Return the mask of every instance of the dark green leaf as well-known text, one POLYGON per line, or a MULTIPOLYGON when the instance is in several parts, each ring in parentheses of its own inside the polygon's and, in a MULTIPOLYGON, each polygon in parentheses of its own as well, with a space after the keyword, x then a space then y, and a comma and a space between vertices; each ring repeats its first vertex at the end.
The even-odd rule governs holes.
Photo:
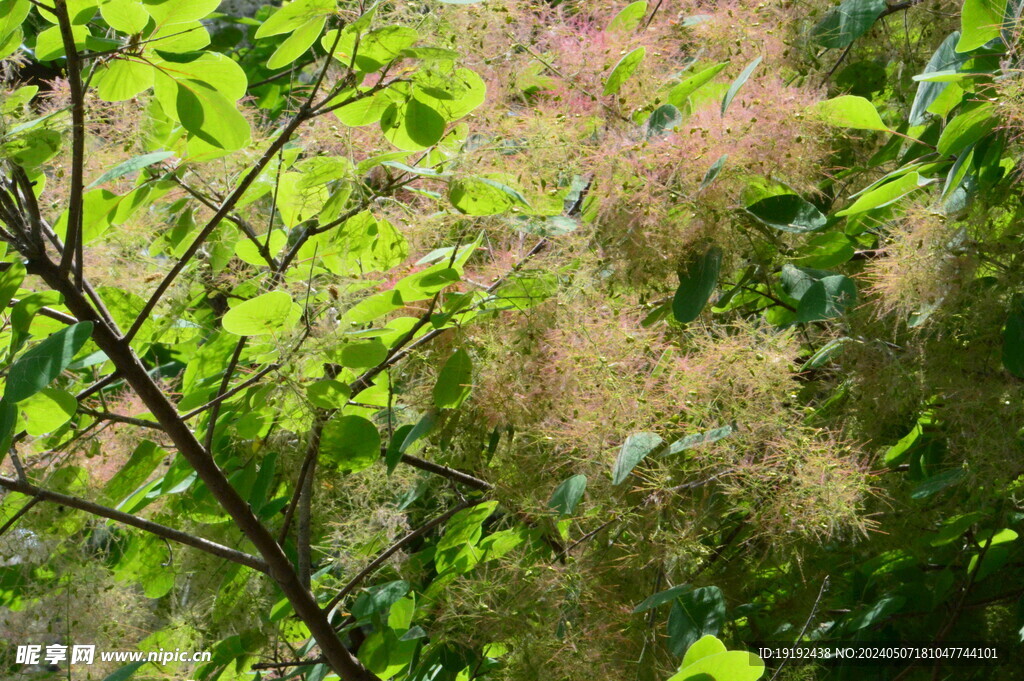
MULTIPOLYGON (((961 34, 957 31, 949 35, 931 57, 923 72, 925 74, 950 70, 957 70, 966 62, 967 57, 959 55, 955 50, 955 46, 961 34)), ((916 126, 925 123, 927 110, 950 84, 946 82, 933 82, 921 81, 918 86, 908 119, 911 126, 916 126)))
POLYGON ((747 206, 745 210, 763 224, 782 230, 797 233, 811 232, 823 228, 827 221, 826 217, 814 206, 795 194, 783 194, 765 198, 747 206))
POLYGON ((736 432, 737 428, 733 425, 728 425, 686 436, 674 442, 665 450, 664 455, 672 455, 705 444, 714 442, 724 438, 736 432))
POLYGON ((455 408, 461 405, 470 394, 472 387, 472 361, 466 350, 458 349, 450 356, 439 374, 433 393, 435 406, 439 408, 455 408))
POLYGON ((675 655, 681 656, 698 640, 706 635, 718 635, 725 618, 726 607, 723 594, 717 586, 698 588, 680 596, 674 604, 670 613, 668 623, 669 648, 675 655))
POLYGON ((1017 303, 1012 309, 1007 319, 1003 334, 1002 362, 1007 371, 1019 378, 1024 378, 1024 305, 1017 303))
POLYGON ((828 319, 841 315, 856 302, 857 296, 856 286, 852 279, 842 275, 833 275, 814 282, 803 295, 797 308, 797 321, 808 322, 828 319))
POLYGON ((142 662, 135 662, 120 668, 109 675, 103 681, 125 681, 133 676, 137 670, 148 663, 144 661, 142 662))
POLYGON ((647 432, 641 432, 629 436, 624 443, 621 448, 613 469, 613 485, 619 485, 626 479, 637 464, 662 443, 662 438, 655 433, 647 432))
POLYGON ((721 249, 717 247, 712 247, 702 256, 696 259, 678 273, 680 284, 674 296, 672 303, 672 311, 675 319, 681 323, 689 323, 698 317, 708 301, 717 283, 722 255, 721 249))
POLYGON ((652 595, 647 598, 633 609, 633 614, 647 611, 674 600, 691 589, 689 585, 684 584, 675 586, 652 595))
POLYGON ((844 48, 868 31, 877 19, 887 8, 885 0, 846 0, 831 10, 811 31, 812 39, 820 45, 830 48, 844 48))
POLYGON ((721 115, 724 116, 729 106, 742 87, 762 61, 762 57, 758 57, 748 64, 731 85, 723 98, 721 106, 721 115))
POLYGON ((648 138, 662 136, 671 133, 673 129, 682 123, 682 115, 676 107, 670 104, 666 104, 657 108, 649 117, 644 126, 645 134, 648 138))
POLYGON ((562 518, 573 514, 586 489, 587 479, 585 475, 577 474, 564 481, 556 488, 547 505, 558 512, 562 518))
POLYGON ((377 613, 385 611, 408 594, 411 588, 410 584, 405 581, 399 580, 369 588, 358 596, 351 609, 352 616, 359 620, 364 620, 377 613))
POLYGON ((703 178, 699 187, 699 191, 704 189, 710 185, 718 176, 723 168, 728 158, 728 154, 723 154, 711 165, 703 178))
POLYGON ((3 400, 14 403, 30 397, 47 386, 54 379, 70 364, 74 356, 82 347, 92 334, 93 324, 87 321, 72 325, 53 334, 18 358, 10 367, 3 400))
POLYGON ((114 179, 119 178, 174 156, 174 152, 160 151, 141 155, 119 164, 113 168, 107 171, 85 188, 86 190, 114 179))
POLYGON ((945 471, 932 476, 917 484, 911 492, 910 496, 914 499, 924 499, 959 483, 965 479, 967 474, 962 468, 958 468, 945 471))

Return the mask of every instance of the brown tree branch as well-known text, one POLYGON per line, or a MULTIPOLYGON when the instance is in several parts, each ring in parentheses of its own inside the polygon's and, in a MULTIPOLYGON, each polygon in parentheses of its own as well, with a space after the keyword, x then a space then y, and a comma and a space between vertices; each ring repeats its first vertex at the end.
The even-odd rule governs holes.
POLYGON ((54 0, 54 7, 66 57, 67 71, 72 107, 72 162, 69 195, 67 230, 65 248, 60 259, 59 270, 61 275, 66 275, 74 264, 75 281, 81 287, 83 254, 82 242, 85 135, 85 96, 81 71, 81 65, 75 44, 73 31, 66 0, 54 0))
POLYGON ((13 491, 30 496, 35 500, 52 502, 125 524, 175 542, 195 548, 215 556, 246 566, 263 573, 268 573, 268 565, 259 558, 175 529, 83 499, 47 490, 32 484, 4 476, 0 476, 0 486, 13 491))

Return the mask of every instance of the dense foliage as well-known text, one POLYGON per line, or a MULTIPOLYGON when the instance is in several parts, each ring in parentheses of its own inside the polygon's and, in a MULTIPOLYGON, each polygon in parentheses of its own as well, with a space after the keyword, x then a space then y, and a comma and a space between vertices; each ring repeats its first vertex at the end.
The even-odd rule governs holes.
POLYGON ((1012 679, 1024 630, 1022 458, 1024 451, 1024 217, 1017 159, 1024 108, 1019 46, 1021 0, 666 1, 554 0, 297 0, 254 10, 216 0, 0 0, 0 309, 0 441, 0 676, 6 678, 454 680, 1012 679), (762 642, 1001 642, 1004 667, 947 667, 942 660, 855 667, 764 663, 747 649, 762 642), (111 649, 212 651, 208 663, 27 667, 15 660, 17 645, 58 643, 111 649))

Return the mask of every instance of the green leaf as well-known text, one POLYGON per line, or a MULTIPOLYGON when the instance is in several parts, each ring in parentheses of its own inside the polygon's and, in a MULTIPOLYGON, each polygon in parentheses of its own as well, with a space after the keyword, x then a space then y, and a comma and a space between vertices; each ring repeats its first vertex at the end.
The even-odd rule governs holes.
POLYGON ((10 367, 3 399, 12 403, 27 399, 47 386, 70 364, 74 356, 84 345, 91 335, 93 327, 92 322, 87 321, 75 324, 56 332, 20 356, 10 367))
POLYGON ((887 206, 897 201, 916 190, 933 182, 935 180, 923 178, 916 172, 911 172, 885 184, 879 186, 863 194, 850 206, 836 213, 838 217, 852 215, 887 206))
POLYGON ((721 115, 724 116, 729 106, 742 87, 762 61, 762 57, 757 57, 749 64, 744 69, 730 86, 722 100, 721 109, 721 115))
POLYGON ((702 637, 692 644, 687 650, 680 665, 680 669, 684 669, 702 658, 726 652, 726 646, 718 638, 709 634, 702 637))
MULTIPOLYGON (((363 126, 379 122, 384 112, 394 103, 395 94, 389 89, 385 89, 371 96, 367 96, 340 107, 334 110, 334 115, 344 124, 351 127, 363 126)), ((346 101, 352 93, 344 97, 339 101, 346 101)))
POLYGON ((385 612, 409 593, 412 587, 407 581, 398 580, 368 588, 358 596, 352 606, 351 613, 358 621, 366 620, 375 614, 385 612))
POLYGON ((29 0, 2 0, 0 3, 0 42, 17 33, 21 25, 27 17, 30 11, 32 6, 29 0))
POLYGON ((451 70, 438 67, 417 72, 413 77, 412 96, 437 111, 447 122, 453 122, 463 117, 484 103, 486 96, 486 84, 478 74, 466 68, 458 68, 451 70))
POLYGON ((97 93, 100 99, 109 102, 117 102, 131 99, 154 85, 155 71, 153 67, 148 64, 131 59, 114 59, 99 71, 96 79, 97 93))
POLYGON ((639 463, 652 451, 662 443, 662 438, 655 433, 647 432, 641 432, 629 436, 622 445, 613 469, 613 485, 619 485, 626 479, 635 467, 639 463))
POLYGON ((4 271, 0 275, 0 310, 6 310, 15 295, 20 287, 26 275, 26 267, 20 259, 14 262, 4 271))
POLYGON ((844 623, 848 631, 858 631, 866 628, 878 622, 884 618, 899 611, 907 600, 902 596, 888 596, 880 599, 867 609, 850 617, 844 623))
POLYGON ((296 307, 288 293, 283 291, 271 291, 241 303, 231 308, 224 316, 222 322, 224 329, 229 332, 241 336, 266 335, 288 330, 297 320, 292 307, 296 307))
POLYGON ((669 92, 666 98, 667 102, 679 108, 683 107, 690 95, 701 87, 709 82, 719 73, 728 66, 728 62, 722 62, 704 69, 674 86, 669 92))
POLYGON ((35 129, 17 137, 0 147, 0 152, 16 164, 28 169, 35 169, 57 154, 61 147, 63 137, 58 131, 47 129, 35 129))
POLYGON ((494 215, 507 212, 518 206, 529 207, 528 203, 521 193, 506 185, 490 179, 479 177, 470 177, 455 180, 449 183, 448 199, 456 209, 465 214, 475 216, 494 215))
POLYGON ((753 653, 738 651, 728 651, 702 657, 673 675, 668 681, 707 681, 711 680, 720 681, 756 681, 762 677, 765 671, 765 666, 760 657, 753 653))
POLYGON ((846 0, 829 11, 826 15, 811 31, 812 40, 823 46, 830 48, 844 48, 868 31, 881 14, 888 8, 885 0, 846 0))
POLYGON ((682 115, 676 107, 670 104, 666 104, 659 107, 652 113, 644 125, 645 136, 649 138, 666 135, 670 133, 678 126, 682 123, 682 115))
POLYGON ((217 9, 220 4, 220 0, 143 0, 145 8, 156 21, 159 26, 165 26, 169 24, 182 24, 197 21, 206 17, 217 9))
POLYGON ((954 117, 943 130, 937 144, 937 151, 944 156, 959 155, 968 147, 981 139, 993 131, 999 123, 999 119, 995 113, 995 105, 991 103, 983 103, 954 117))
POLYGON ((678 597, 672 607, 668 622, 669 649, 677 656, 683 656, 686 651, 703 636, 718 634, 725 619, 726 607, 724 597, 720 589, 715 586, 696 588, 678 597))
POLYGON ((583 496, 587 485, 587 479, 585 475, 577 474, 562 482, 554 491, 548 503, 548 507, 554 509, 561 518, 572 515, 583 496))
POLYGON ((77 410, 78 404, 74 396, 66 391, 53 388, 44 388, 36 394, 18 403, 18 408, 22 416, 27 422, 24 427, 28 434, 36 437, 53 432, 69 421, 77 410))
POLYGON ((847 337, 842 337, 831 340, 816 351, 807 361, 803 367, 807 369, 816 369, 822 367, 840 353, 843 347, 850 342, 855 342, 854 339, 847 337))
POLYGON ((307 397, 315 406, 325 409, 339 409, 345 406, 351 394, 351 390, 347 384, 331 379, 325 379, 314 382, 306 388, 307 397))
POLYGON ((910 494, 911 498, 917 500, 927 498, 950 487, 960 483, 967 477, 967 473, 963 468, 958 468, 945 471, 931 476, 916 485, 910 494))
POLYGON ((717 283, 722 256, 722 250, 716 246, 711 248, 702 256, 692 261, 683 269, 678 272, 680 284, 672 300, 672 311, 676 320, 685 325, 698 317, 708 301, 717 283))
POLYGON ((414 97, 402 103, 392 103, 383 112, 380 119, 380 127, 385 137, 393 144, 400 149, 411 151, 418 151, 434 145, 443 137, 446 125, 445 119, 434 109, 414 97))
POLYGON ((702 180, 698 191, 701 191, 707 187, 717 178, 724 166, 728 158, 728 154, 722 154, 709 168, 702 180))
POLYGON ((1024 378, 1024 305, 1019 302, 1011 308, 1003 333, 1002 362, 1005 369, 1013 375, 1019 378, 1024 378))
POLYGON ((294 0, 279 9, 261 24, 254 37, 258 40, 263 38, 293 31, 319 17, 325 17, 336 11, 336 0, 294 0))
POLYGON ((461 56, 459 52, 443 48, 422 46, 406 48, 401 51, 400 56, 412 59, 418 59, 425 62, 450 62, 456 60, 461 56))
POLYGON ((999 37, 1006 8, 1007 0, 964 0, 961 12, 961 35, 956 47, 956 53, 968 52, 984 45, 990 41, 999 37))
MULTIPOLYGON (((41 61, 51 61, 65 56, 64 44, 59 26, 52 26, 39 33, 36 40, 35 57, 41 61)), ((79 52, 83 51, 87 45, 86 41, 90 34, 87 26, 75 24, 71 27, 75 49, 79 52)))
POLYGON ((1010 552, 1012 547, 1004 546, 993 546, 986 551, 983 556, 979 553, 972 555, 967 565, 966 572, 969 575, 974 575, 974 581, 978 583, 982 581, 1005 565, 1011 554, 1010 552), (977 565, 980 557, 981 565, 977 565))
POLYGON ((405 55, 405 51, 417 42, 420 36, 414 28, 403 26, 387 26, 362 34, 350 27, 343 30, 339 39, 336 30, 328 31, 320 41, 325 51, 333 49, 332 56, 347 65, 354 62, 355 68, 366 73, 371 73, 381 69, 387 64, 405 55))
POLYGON ((850 307, 856 303, 857 295, 856 286, 851 278, 841 275, 834 275, 825 277, 813 283, 804 293, 801 297, 796 312, 797 321, 806 323, 840 316, 850 307))
POLYGON ((166 59, 152 61, 159 71, 154 83, 154 94, 166 114, 176 117, 189 134, 215 148, 231 151, 244 147, 250 140, 249 124, 234 102, 245 95, 248 81, 240 66, 223 55, 211 52, 197 54, 175 55, 165 54, 166 59))
POLYGON ((266 64, 268 69, 275 70, 291 65, 294 61, 311 47, 319 36, 326 22, 326 16, 320 16, 312 19, 299 27, 285 40, 281 43, 266 64))
POLYGON ((10 449, 18 419, 18 410, 16 404, 4 399, 0 399, 0 462, 3 461, 10 449))
MULTIPOLYGON (((957 54, 955 50, 955 46, 960 36, 958 31, 949 35, 932 55, 924 70, 922 75, 951 70, 957 70, 965 64, 966 58, 957 54)), ((926 114, 928 109, 949 85, 945 82, 921 82, 918 86, 908 119, 909 126, 917 126, 923 124, 926 120, 926 114)))
POLYGON ((440 408, 456 408, 461 405, 470 394, 472 387, 472 361, 468 353, 462 349, 458 349, 447 360, 439 375, 433 390, 434 405, 440 408))
POLYGON ((783 194, 764 198, 745 208, 746 212, 765 225, 788 232, 803 233, 815 231, 824 227, 827 221, 826 217, 812 204, 794 194, 783 194))
POLYGON ((862 97, 851 95, 844 95, 814 104, 810 110, 825 123, 837 127, 883 131, 889 131, 888 127, 884 124, 873 104, 868 100, 862 97))
POLYGON ((648 597, 644 600, 631 611, 635 614, 648 611, 670 602, 692 589, 689 585, 684 584, 674 586, 670 588, 654 594, 648 597))
POLYGON ((191 81, 177 83, 176 104, 176 114, 183 127, 193 136, 214 147, 230 151, 240 149, 250 142, 250 131, 248 122, 233 103, 216 90, 203 83, 191 81))
POLYGON ((829 268, 849 261, 855 254, 855 242, 841 232, 835 231, 816 235, 801 247, 798 252, 800 256, 794 262, 802 266, 820 268, 829 268))
POLYGON ((460 511, 451 518, 446 526, 444 534, 438 542, 436 549, 438 553, 455 548, 460 548, 468 542, 476 543, 482 534, 482 524, 494 511, 498 506, 498 501, 488 501, 460 511))
POLYGON ((611 32, 629 32, 638 29, 646 14, 648 9, 648 3, 644 0, 639 0, 628 5, 613 17, 607 25, 606 31, 611 32))
POLYGON ((354 473, 366 469, 379 459, 381 454, 381 438, 376 426, 366 418, 356 415, 346 415, 332 417, 324 426, 321 438, 321 452, 324 457, 338 466, 341 470, 354 473))
POLYGON ((356 343, 348 343, 343 346, 340 355, 340 364, 347 368, 367 368, 376 366, 382 362, 387 356, 388 351, 384 344, 378 339, 373 339, 366 342, 356 343))
POLYGON ((103 681, 125 681, 133 676, 137 670, 148 663, 144 661, 142 662, 135 662, 120 668, 109 675, 103 681))
POLYGON ((119 178, 174 156, 174 152, 160 151, 137 156, 127 161, 122 162, 113 168, 105 172, 98 178, 85 188, 87 190, 111 180, 119 178))
POLYGON ((100 5, 101 16, 115 30, 128 34, 136 34, 142 32, 150 20, 150 15, 139 0, 107 0, 100 5))
POLYGON ((120 508, 121 504, 126 500, 147 481, 167 455, 167 452, 149 440, 143 440, 134 450, 129 459, 104 486, 100 498, 102 503, 120 508))
POLYGON ((636 71, 646 54, 646 50, 643 46, 635 49, 620 59, 613 69, 606 81, 603 93, 606 96, 616 94, 621 88, 627 79, 636 71))
POLYGON ((665 450, 664 455, 671 455, 694 448, 701 445, 711 443, 723 439, 737 431, 736 425, 727 425, 721 427, 686 436, 674 442, 665 450))

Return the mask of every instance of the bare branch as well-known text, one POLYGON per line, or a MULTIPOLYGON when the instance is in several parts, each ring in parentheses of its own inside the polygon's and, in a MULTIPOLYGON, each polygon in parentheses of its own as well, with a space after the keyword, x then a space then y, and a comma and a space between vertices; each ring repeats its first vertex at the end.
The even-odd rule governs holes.
POLYGON ((79 510, 131 526, 172 541, 199 549, 205 552, 251 568, 260 572, 269 573, 268 565, 259 558, 175 529, 83 499, 47 490, 32 484, 4 476, 0 476, 0 487, 24 494, 42 501, 48 501, 79 510))
POLYGON ((54 7, 66 57, 67 73, 72 105, 72 160, 66 242, 60 261, 59 270, 62 276, 67 274, 74 262, 75 281, 81 287, 82 279, 82 237, 84 184, 83 180, 85 145, 85 96, 81 72, 81 64, 75 43, 73 31, 66 0, 54 0, 54 7))

